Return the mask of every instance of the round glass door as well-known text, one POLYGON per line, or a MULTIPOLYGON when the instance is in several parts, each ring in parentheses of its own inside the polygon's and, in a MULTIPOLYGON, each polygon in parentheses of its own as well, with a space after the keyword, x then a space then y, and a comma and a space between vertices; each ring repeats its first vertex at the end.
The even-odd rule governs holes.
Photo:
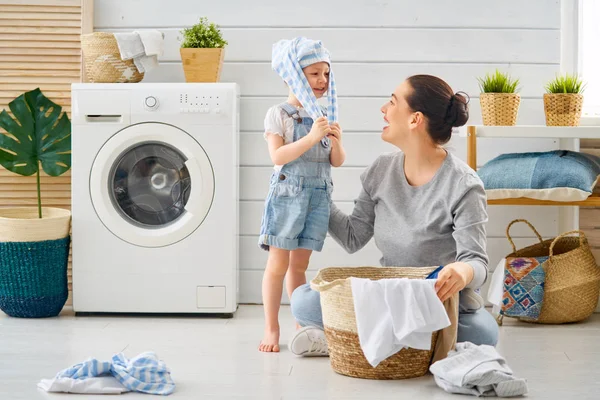
POLYGON ((178 219, 185 211, 185 207, 189 198, 192 184, 189 172, 185 164, 187 158, 176 150, 164 143, 146 143, 134 147, 126 151, 120 158, 111 173, 110 190, 111 198, 119 212, 133 223, 153 227, 167 225, 178 219))

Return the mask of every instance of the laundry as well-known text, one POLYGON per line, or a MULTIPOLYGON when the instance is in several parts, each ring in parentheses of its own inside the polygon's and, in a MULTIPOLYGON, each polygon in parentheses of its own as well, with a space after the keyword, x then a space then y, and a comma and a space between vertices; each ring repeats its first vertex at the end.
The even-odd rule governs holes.
POLYGON ((93 394, 119 394, 132 391, 158 395, 169 395, 174 391, 175 385, 171 377, 170 372, 165 363, 157 358, 155 352, 145 352, 129 360, 121 353, 114 355, 111 361, 101 361, 91 358, 81 363, 72 366, 60 372, 52 379, 42 379, 38 387, 48 392, 80 393, 93 394))
POLYGON ((374 368, 381 362, 404 348, 431 350, 432 332, 448 327, 451 323, 443 303, 439 299, 435 290, 436 279, 410 279, 406 278, 373 280, 357 278, 351 278, 352 289, 359 341, 366 358, 374 368))
POLYGON ((456 349, 451 351, 445 359, 433 363, 430 367, 430 371, 434 376, 435 381, 438 386, 449 393, 473 395, 479 397, 515 397, 527 394, 527 384, 525 379, 516 378, 504 359, 493 346, 485 345, 479 346, 469 342, 456 343, 456 349))
POLYGON ((122 60, 128 60, 132 59, 138 71, 142 73, 150 71, 158 66, 158 57, 163 54, 163 46, 164 34, 157 30, 138 30, 140 31, 114 33, 122 60))

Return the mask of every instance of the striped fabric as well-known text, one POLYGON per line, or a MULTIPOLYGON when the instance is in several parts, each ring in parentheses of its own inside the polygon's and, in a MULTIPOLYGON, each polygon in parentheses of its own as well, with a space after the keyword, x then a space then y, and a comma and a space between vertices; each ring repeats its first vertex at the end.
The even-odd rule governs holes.
POLYGON ((175 385, 170 375, 170 372, 165 363, 157 358, 156 354, 152 352, 145 352, 131 359, 127 359, 122 353, 113 356, 111 362, 102 362, 92 358, 64 370, 57 374, 56 379, 67 378, 76 379, 80 380, 102 376, 113 376, 128 390, 150 394, 161 395, 169 395, 174 391, 175 385))
POLYGON ((337 93, 329 52, 325 49, 320 41, 311 40, 304 37, 298 37, 291 40, 281 40, 273 45, 272 54, 272 67, 288 85, 309 115, 314 120, 324 115, 323 112, 304 74, 302 69, 309 65, 319 62, 327 62, 330 66, 330 70, 327 96, 328 94, 327 116, 330 124, 338 121, 338 116, 337 93))

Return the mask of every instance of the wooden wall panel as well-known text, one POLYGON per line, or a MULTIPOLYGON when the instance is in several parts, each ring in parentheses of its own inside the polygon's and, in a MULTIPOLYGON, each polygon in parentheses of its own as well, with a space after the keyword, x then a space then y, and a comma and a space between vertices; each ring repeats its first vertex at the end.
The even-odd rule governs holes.
MULTIPOLYGON (((49 99, 62 106, 64 111, 71 117, 71 83, 82 82, 82 71, 80 34, 93 32, 93 0, 0 0, 0 91, 0 109, 8 109, 8 103, 24 92, 39 87, 49 99)), ((0 207, 21 206, 36 206, 37 202, 36 176, 22 177, 0 167, 0 207)), ((60 177, 49 177, 42 173, 41 188, 43 205, 71 209, 71 181, 69 172, 60 177)), ((71 259, 69 255, 69 291, 71 292, 71 259)), ((0 129, 0 134, 6 133, 0 129)))

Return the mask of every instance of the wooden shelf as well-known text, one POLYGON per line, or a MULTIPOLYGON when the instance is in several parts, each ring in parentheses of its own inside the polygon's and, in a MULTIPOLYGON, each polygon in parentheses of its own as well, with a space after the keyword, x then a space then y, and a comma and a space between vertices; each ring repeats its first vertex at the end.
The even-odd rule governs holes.
MULTIPOLYGON (((600 126, 555 127, 541 126, 467 126, 467 164, 476 171, 477 169, 477 137, 483 137, 526 138, 546 138, 569 139, 600 139, 600 126)), ((600 195, 594 194, 583 201, 567 202, 540 200, 525 198, 515 198, 488 200, 488 205, 556 206, 600 207, 600 195)))
POLYGON ((532 205, 555 206, 570 206, 593 207, 600 207, 600 196, 596 195, 592 195, 587 199, 583 201, 566 202, 560 201, 562 202, 555 201, 539 200, 528 198, 520 198, 498 199, 488 200, 488 204, 493 205, 532 205))
POLYGON ((525 125, 521 126, 474 126, 468 127, 467 132, 469 131, 469 128, 475 128, 476 137, 519 138, 552 138, 575 139, 600 139, 600 126, 586 126, 566 127, 542 126, 538 125, 530 126, 525 125))

